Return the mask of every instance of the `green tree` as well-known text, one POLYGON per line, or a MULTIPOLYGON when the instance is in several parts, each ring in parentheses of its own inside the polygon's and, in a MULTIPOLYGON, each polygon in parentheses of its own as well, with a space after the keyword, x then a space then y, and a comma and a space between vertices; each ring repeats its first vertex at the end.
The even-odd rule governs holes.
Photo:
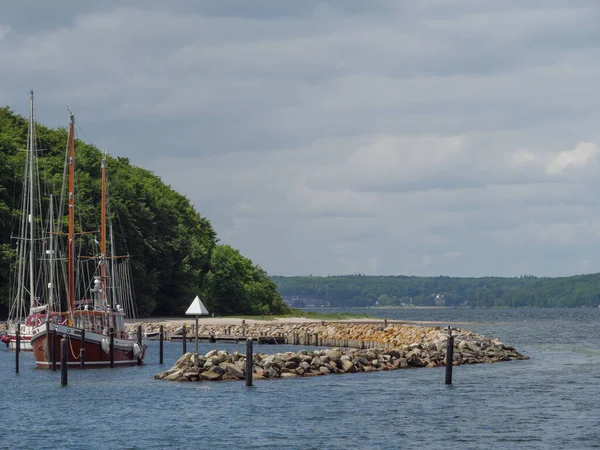
POLYGON ((289 309, 277 291, 275 283, 269 279, 265 271, 258 266, 253 264, 251 260, 242 256, 239 251, 227 245, 218 245, 213 249, 209 272, 205 279, 205 286, 204 295, 207 300, 208 307, 220 314, 234 314, 247 313, 255 315, 282 314, 289 312, 289 309))

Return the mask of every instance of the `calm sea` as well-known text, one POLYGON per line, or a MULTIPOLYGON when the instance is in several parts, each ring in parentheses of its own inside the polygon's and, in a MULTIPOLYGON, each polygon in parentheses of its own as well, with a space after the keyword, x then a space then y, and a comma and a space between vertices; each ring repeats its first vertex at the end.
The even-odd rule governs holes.
MULTIPOLYGON (((444 386, 444 368, 421 369, 254 382, 254 387, 246 388, 243 382, 203 383, 173 383, 152 380, 153 375, 171 366, 181 353, 181 343, 165 343, 165 365, 158 365, 158 341, 150 344, 146 364, 140 367, 70 371, 68 387, 60 387, 60 373, 35 369, 32 354, 22 354, 20 375, 14 374, 14 354, 0 348, 0 397, 1 401, 0 448, 39 449, 43 448, 156 449, 171 448, 256 449, 373 449, 428 448, 489 449, 557 448, 572 449, 600 448, 600 309, 528 309, 482 310, 474 309, 352 310, 388 318, 449 323, 499 339, 531 357, 528 361, 455 367, 452 387, 444 386)), ((200 344, 202 353, 214 348, 243 351, 243 346, 200 344)), ((290 346, 255 346, 255 351, 273 352, 294 349, 290 346)))

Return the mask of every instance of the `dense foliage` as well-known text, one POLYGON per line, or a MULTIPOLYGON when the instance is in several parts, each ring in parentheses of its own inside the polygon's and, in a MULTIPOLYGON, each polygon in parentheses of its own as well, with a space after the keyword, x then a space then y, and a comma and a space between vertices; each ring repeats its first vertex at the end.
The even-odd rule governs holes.
MULTIPOLYGON (((151 172, 131 165, 128 159, 107 157, 111 213, 117 238, 116 246, 122 252, 131 255, 133 278, 138 311, 141 316, 182 314, 195 296, 201 293, 209 309, 218 313, 255 314, 276 314, 288 311, 273 283, 262 269, 230 247, 218 245, 217 235, 208 220, 195 211, 188 199, 173 190, 151 172)), ((22 190, 24 161, 27 138, 27 120, 13 113, 7 108, 0 108, 0 316, 5 314, 9 299, 9 273, 15 258, 15 249, 10 237, 18 215, 18 199, 22 190)), ((99 229, 99 216, 101 151, 77 139, 76 144, 76 181, 78 230, 90 230, 99 229)), ((59 191, 62 182, 67 134, 66 129, 53 130, 37 125, 38 148, 44 149, 39 158, 39 167, 44 193, 59 191)))
POLYGON ((220 314, 230 314, 243 311, 253 315, 286 314, 289 310, 276 289, 276 285, 268 277, 266 272, 241 255, 238 251, 227 245, 217 245, 212 252, 211 269, 205 278, 205 297, 209 303, 208 307, 220 314))
POLYGON ((541 278, 530 276, 510 278, 489 277, 481 278, 423 277, 405 276, 365 276, 361 275, 318 277, 272 277, 282 295, 290 300, 293 306, 300 307, 307 304, 338 306, 367 306, 434 305, 480 307, 561 307, 594 306, 600 305, 600 273, 557 278, 541 278))

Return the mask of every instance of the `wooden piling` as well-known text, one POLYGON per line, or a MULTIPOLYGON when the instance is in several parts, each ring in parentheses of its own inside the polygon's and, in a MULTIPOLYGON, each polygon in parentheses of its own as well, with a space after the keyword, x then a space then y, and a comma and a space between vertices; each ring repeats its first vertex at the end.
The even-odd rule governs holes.
POLYGON ((253 376, 252 374, 253 370, 253 342, 252 338, 246 338, 246 364, 245 379, 247 388, 252 386, 253 376))
POLYGON ((198 316, 195 316, 195 338, 195 353, 197 356, 198 352, 198 326, 199 328, 198 321, 198 316))
POLYGON ((20 323, 16 323, 16 334, 15 361, 15 368, 17 375, 19 372, 19 367, 20 347, 20 323))
POLYGON ((163 364, 163 352, 164 332, 164 326, 160 324, 159 339, 159 364, 163 364))
POLYGON ((140 352, 137 357, 137 365, 141 365, 142 363, 143 348, 142 345, 142 327, 140 324, 137 329, 137 340, 140 347, 140 352))
POLYGON ((453 358, 454 339, 451 328, 449 326, 448 331, 448 337, 446 351, 446 360, 445 383, 447 385, 451 385, 452 383, 453 358))
POLYGON ((388 324, 388 320, 386 319, 384 319, 384 328, 387 328, 388 324))
POLYGON ((47 319, 45 324, 47 340, 46 352, 45 352, 49 361, 51 361, 50 348, 48 345, 50 341, 50 321, 47 319))
POLYGON ((85 367, 85 329, 81 329, 81 333, 80 358, 80 368, 83 370, 85 367))
POLYGON ((182 348, 183 354, 187 353, 187 332, 185 324, 184 324, 183 328, 182 343, 182 348))
POLYGON ((48 338, 51 339, 51 352, 52 370, 56 372, 57 360, 57 351, 56 347, 57 347, 56 343, 57 333, 56 329, 53 329, 51 333, 51 338, 49 335, 48 338))
POLYGON ((243 320, 242 321, 242 336, 246 337, 246 323, 245 319, 243 320))
POLYGON ((114 369, 115 364, 114 363, 114 330, 111 326, 110 330, 109 343, 110 367, 114 369))
POLYGON ((64 336, 61 340, 61 386, 67 386, 68 382, 68 341, 64 336))

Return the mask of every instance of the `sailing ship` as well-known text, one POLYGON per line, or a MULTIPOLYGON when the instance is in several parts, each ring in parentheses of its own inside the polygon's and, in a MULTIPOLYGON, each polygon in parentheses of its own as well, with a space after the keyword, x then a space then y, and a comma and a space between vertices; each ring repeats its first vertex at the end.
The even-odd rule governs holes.
POLYGON ((76 196, 75 191, 75 158, 74 117, 71 112, 70 117, 65 174, 68 181, 68 229, 66 243, 66 310, 35 326, 32 331, 31 343, 37 367, 50 368, 61 363, 61 339, 66 338, 68 342, 67 366, 79 367, 83 357, 85 366, 96 367, 119 366, 141 364, 144 358, 147 343, 141 332, 134 335, 125 329, 125 318, 133 316, 134 308, 128 257, 115 256, 112 226, 109 226, 111 246, 110 255, 107 251, 107 210, 106 161, 102 158, 101 169, 101 187, 100 242, 95 241, 99 246, 97 254, 86 258, 76 253, 76 241, 87 233, 75 233, 76 196), (82 270, 87 263, 91 263, 92 269, 82 270), (120 257, 122 262, 116 263, 120 257))
POLYGON ((17 243, 17 259, 11 274, 13 281, 9 313, 6 332, 0 339, 9 346, 11 350, 16 350, 18 330, 20 337, 19 351, 32 351, 31 340, 35 326, 43 324, 50 315, 56 317, 58 313, 52 310, 52 304, 54 287, 50 281, 46 290, 42 281, 54 275, 54 257, 53 241, 47 227, 52 225, 44 222, 42 212, 42 198, 39 180, 38 155, 34 113, 34 92, 30 91, 28 131, 24 175, 21 202, 21 214, 16 233, 12 238, 17 243))

